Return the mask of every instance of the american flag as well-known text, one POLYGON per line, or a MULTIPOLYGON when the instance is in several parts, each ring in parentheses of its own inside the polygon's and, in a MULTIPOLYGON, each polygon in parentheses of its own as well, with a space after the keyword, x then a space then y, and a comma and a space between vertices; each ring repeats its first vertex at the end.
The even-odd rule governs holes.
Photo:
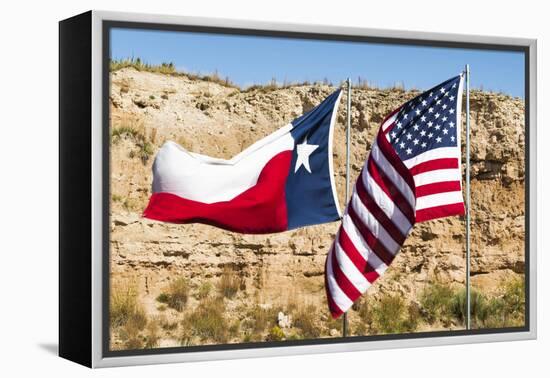
POLYGON ((396 256, 415 223, 455 215, 464 215, 465 211, 461 188, 460 147, 461 109, 463 74, 448 80, 419 95, 391 113, 382 123, 369 156, 356 183, 334 242, 328 254, 325 267, 325 284, 330 312, 335 319, 349 309, 353 304, 388 267, 396 256))

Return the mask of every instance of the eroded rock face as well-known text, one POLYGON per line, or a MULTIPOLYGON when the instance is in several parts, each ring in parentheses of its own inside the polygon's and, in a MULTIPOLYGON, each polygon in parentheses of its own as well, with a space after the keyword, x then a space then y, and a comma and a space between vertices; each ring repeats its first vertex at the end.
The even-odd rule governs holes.
MULTIPOLYGON (((175 225, 145 220, 140 215, 151 192, 151 167, 155 153, 166 139, 176 141, 191 151, 227 159, 316 105, 336 88, 324 85, 293 87, 266 91, 258 90, 243 92, 214 83, 192 80, 184 76, 170 76, 125 69, 112 73, 111 117, 113 130, 124 126, 136 128, 150 145, 151 153, 143 153, 144 148, 136 142, 140 137, 122 136, 111 141, 111 268, 113 281, 137 276, 144 302, 152 315, 157 311, 154 299, 174 275, 184 275, 194 287, 205 281, 215 282, 225 265, 231 265, 245 280, 247 290, 259 304, 284 303, 290 295, 326 310, 323 282, 324 260, 338 227, 338 222, 269 235, 241 235, 201 224, 175 225)), ((489 290, 503 275, 524 274, 525 170, 524 104, 522 100, 496 94, 475 91, 471 93, 472 165, 472 272, 475 282, 489 290)), ((426 283, 437 281, 461 284, 465 277, 465 219, 454 217, 417 224, 390 269, 366 294, 374 296, 381 292, 392 292, 413 300, 426 283)), ((400 104, 419 93, 412 91, 365 89, 354 89, 352 101, 351 177, 355 181, 370 150, 371 143, 382 119, 400 104)), ((340 202, 344 201, 345 159, 345 93, 338 113, 334 144, 334 167, 340 202)))

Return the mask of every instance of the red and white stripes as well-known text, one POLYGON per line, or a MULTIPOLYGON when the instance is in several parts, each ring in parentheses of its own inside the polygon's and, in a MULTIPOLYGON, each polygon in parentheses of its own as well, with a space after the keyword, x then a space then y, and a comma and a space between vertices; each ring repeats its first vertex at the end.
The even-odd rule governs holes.
POLYGON ((461 189, 460 147, 439 148, 426 152, 408 160, 402 161, 388 140, 387 135, 394 125, 387 121, 395 120, 394 112, 383 122, 366 163, 357 181, 343 217, 342 223, 327 257, 325 269, 325 284, 330 312, 335 319, 348 310, 353 304, 388 267, 402 246, 415 223, 452 215, 464 215, 464 206, 461 189))
POLYGON ((332 316, 336 318, 349 309, 352 305, 387 268, 399 251, 415 222, 415 209, 416 205, 415 186, 413 177, 405 165, 399 158, 385 137, 384 128, 381 128, 377 140, 363 169, 356 183, 334 243, 328 255, 326 265, 326 287, 329 306, 332 316))

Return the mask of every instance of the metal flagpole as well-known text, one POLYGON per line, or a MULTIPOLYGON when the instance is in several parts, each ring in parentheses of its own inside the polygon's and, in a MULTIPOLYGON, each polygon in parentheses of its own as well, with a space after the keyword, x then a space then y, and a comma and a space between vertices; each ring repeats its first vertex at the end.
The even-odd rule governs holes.
MULTIPOLYGON (((346 135, 346 174, 345 197, 345 204, 347 205, 349 199, 350 183, 350 157, 351 119, 351 81, 349 77, 347 79, 347 112, 346 135)), ((347 331, 348 325, 347 318, 347 314, 348 313, 344 312, 342 320, 343 322, 342 327, 343 333, 342 331, 343 337, 347 337, 347 331)))
POLYGON ((465 71, 466 79, 466 156, 466 329, 471 329, 471 306, 470 283, 470 119, 469 115, 470 111, 470 69, 469 64, 466 64, 465 71))

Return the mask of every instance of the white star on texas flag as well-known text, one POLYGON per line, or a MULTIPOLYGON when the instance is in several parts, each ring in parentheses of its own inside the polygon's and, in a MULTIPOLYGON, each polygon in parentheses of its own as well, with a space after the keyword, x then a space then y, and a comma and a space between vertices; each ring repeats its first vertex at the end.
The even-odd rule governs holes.
POLYGON ((307 143, 307 136, 303 143, 297 145, 297 158, 295 168, 295 174, 302 165, 310 174, 311 172, 309 161, 309 157, 320 145, 312 145, 307 143))

